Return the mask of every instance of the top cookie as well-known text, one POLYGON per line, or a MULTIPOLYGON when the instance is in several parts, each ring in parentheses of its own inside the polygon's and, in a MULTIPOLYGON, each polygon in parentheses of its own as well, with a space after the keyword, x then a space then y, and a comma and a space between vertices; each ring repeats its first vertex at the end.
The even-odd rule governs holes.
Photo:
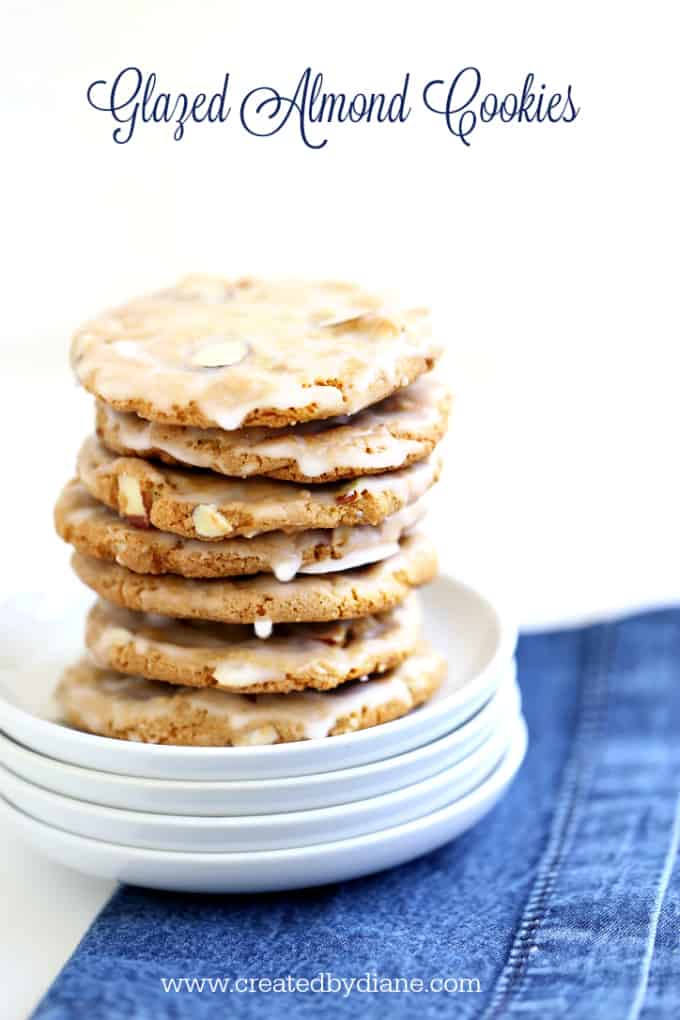
POLYGON ((354 413, 404 387, 432 367, 443 349, 431 339, 428 313, 423 308, 397 312, 385 310, 380 298, 348 283, 241 280, 232 281, 208 276, 190 276, 169 290, 137 299, 86 324, 74 336, 71 355, 75 373, 85 388, 116 409, 162 423, 234 430, 247 426, 283 427, 295 423, 354 413))

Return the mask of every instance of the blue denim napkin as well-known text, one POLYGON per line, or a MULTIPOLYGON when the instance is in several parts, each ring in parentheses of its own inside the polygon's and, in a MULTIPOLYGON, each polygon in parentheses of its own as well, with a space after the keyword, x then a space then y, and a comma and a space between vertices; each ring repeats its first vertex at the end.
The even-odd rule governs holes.
POLYGON ((299 892, 253 896, 191 896, 123 887, 104 909, 36 1011, 38 1020, 237 1017, 257 1018, 378 1017, 516 1017, 655 1020, 680 1016, 679 943, 680 877, 678 873, 680 729, 680 610, 667 610, 584 628, 524 637, 519 646, 520 678, 531 739, 528 757, 508 796, 478 827, 450 845, 411 864, 366 879, 299 892), (245 991, 223 991, 224 986, 168 984, 182 978, 240 979, 245 991), (275 991, 295 979, 310 982, 310 990, 275 991), (352 990, 319 990, 364 977, 352 990), (260 990, 248 990, 251 977, 260 990))

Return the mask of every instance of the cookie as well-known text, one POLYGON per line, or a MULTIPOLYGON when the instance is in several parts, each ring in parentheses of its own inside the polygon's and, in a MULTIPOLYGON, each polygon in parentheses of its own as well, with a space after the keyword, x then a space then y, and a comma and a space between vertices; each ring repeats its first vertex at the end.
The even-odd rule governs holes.
POLYGON ((87 323, 74 335, 71 351, 73 370, 85 388, 114 408, 162 423, 234 430, 249 426, 283 427, 300 422, 355 413, 407 385, 433 367, 443 348, 432 340, 427 310, 392 311, 385 308, 380 298, 348 283, 245 280, 232 280, 192 275, 169 289, 150 296, 138 298, 87 323))
POLYGON ((100 401, 97 405, 96 428, 100 440, 111 450, 126 456, 137 455, 159 459, 163 462, 207 469, 232 477, 262 476, 310 484, 315 484, 398 469, 427 457, 445 434, 451 400, 449 390, 429 375, 375 405, 347 418, 332 418, 322 422, 310 422, 284 429, 253 428, 228 432, 222 430, 160 424, 117 411, 100 401))
POLYGON ((220 690, 176 686, 101 669, 85 659, 66 670, 56 695, 66 722, 83 730, 105 736, 149 743, 198 746, 263 745, 333 736, 382 724, 404 715, 433 695, 443 680, 447 668, 442 657, 423 644, 412 657, 381 677, 352 682, 326 692, 306 691, 300 693, 249 695, 228 693, 220 690))
POLYGON ((325 691, 353 679, 381 673, 396 666, 412 653, 420 640, 421 619, 417 596, 412 595, 400 606, 384 614, 354 620, 325 623, 277 624, 268 640, 257 639, 250 626, 197 621, 181 622, 174 619, 129 611, 99 600, 89 613, 86 628, 86 645, 95 663, 100 667, 170 683, 197 687, 216 686, 220 689, 248 693, 284 693, 311 688, 325 691))
POLYGON ((243 578, 197 580, 171 575, 156 576, 136 574, 119 565, 75 553, 72 560, 73 568, 82 581, 103 598, 125 608, 183 619, 203 619, 229 623, 257 623, 258 636, 266 635, 273 623, 352 619, 389 610, 404 600, 411 590, 431 580, 436 572, 436 556, 432 543, 419 533, 402 539, 398 553, 379 563, 327 575, 299 577, 287 583, 282 583, 267 575, 243 578))
POLYGON ((187 539, 152 528, 142 529, 136 527, 93 498, 79 480, 72 480, 62 491, 55 508, 55 526, 59 535, 85 555, 118 563, 136 573, 149 574, 174 573, 185 577, 208 578, 270 573, 280 581, 289 581, 298 573, 330 573, 378 561, 396 553, 400 538, 421 520, 425 512, 424 497, 385 519, 381 524, 295 532, 270 532, 251 538, 237 537, 210 542, 187 539))
POLYGON ((140 457, 121 457, 111 453, 93 436, 85 441, 77 460, 77 475, 93 497, 116 511, 138 527, 154 526, 160 530, 192 538, 211 541, 242 535, 248 537, 272 531, 294 531, 364 524, 376 525, 423 495, 438 478, 441 468, 439 454, 390 474, 359 477, 349 481, 305 488, 290 482, 255 478, 244 481, 218 476, 211 472, 154 464, 140 457))

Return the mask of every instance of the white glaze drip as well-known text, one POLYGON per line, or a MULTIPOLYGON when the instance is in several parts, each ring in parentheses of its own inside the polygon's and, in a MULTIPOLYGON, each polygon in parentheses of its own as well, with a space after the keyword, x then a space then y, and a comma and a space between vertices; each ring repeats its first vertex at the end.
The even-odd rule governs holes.
POLYGON ((256 635, 259 639, 266 640, 271 636, 273 628, 273 624, 271 620, 267 618, 262 618, 254 621, 254 630, 256 635))

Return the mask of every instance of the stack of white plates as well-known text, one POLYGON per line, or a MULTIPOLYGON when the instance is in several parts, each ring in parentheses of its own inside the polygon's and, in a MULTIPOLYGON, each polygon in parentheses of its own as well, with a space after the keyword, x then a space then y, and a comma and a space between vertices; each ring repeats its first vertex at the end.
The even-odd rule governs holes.
POLYGON ((35 649, 35 614, 46 614, 28 601, 14 620, 14 645, 3 665, 0 698, 0 792, 4 812, 31 844, 52 858, 89 874, 165 889, 210 892, 250 892, 302 887, 357 877, 410 860, 441 845, 474 825, 502 796, 522 762, 527 742, 513 660, 517 631, 481 593, 443 576, 423 593, 428 638, 448 657, 449 675, 437 697, 404 718, 363 731, 325 739, 263 747, 189 748, 118 741, 75 731, 59 723, 44 706, 58 679, 60 660, 77 655, 80 636, 71 636, 70 618, 82 619, 78 608, 49 623, 62 645, 43 654, 35 649))

